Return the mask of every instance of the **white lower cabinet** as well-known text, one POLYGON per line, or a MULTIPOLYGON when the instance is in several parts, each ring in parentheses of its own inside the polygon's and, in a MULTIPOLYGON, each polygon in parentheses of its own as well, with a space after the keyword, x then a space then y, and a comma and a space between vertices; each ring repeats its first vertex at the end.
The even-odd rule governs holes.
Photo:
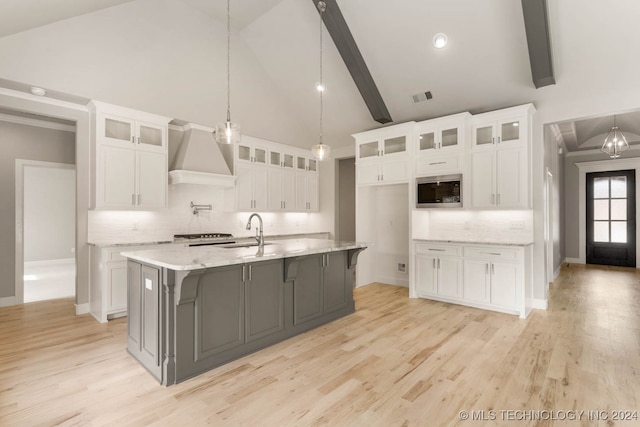
POLYGON ((460 256, 461 251, 459 247, 440 244, 433 245, 425 244, 416 244, 416 288, 419 296, 423 296, 428 297, 434 295, 457 298, 461 296, 462 286, 462 260, 460 256))
MULTIPOLYGON (((127 286, 128 280, 127 259, 119 254, 122 252, 150 249, 158 245, 143 245, 137 246, 129 245, 101 246, 90 246, 90 313, 99 321, 103 323, 112 318, 126 315, 127 307, 127 286)), ((169 246, 162 244, 163 248, 169 246)), ((174 244, 180 246, 183 244, 174 244)))
POLYGON ((415 258, 413 287, 417 296, 513 314, 517 314, 524 318, 531 310, 532 297, 531 278, 531 246, 490 246, 486 245, 431 243, 424 241, 417 241, 414 246, 415 258))

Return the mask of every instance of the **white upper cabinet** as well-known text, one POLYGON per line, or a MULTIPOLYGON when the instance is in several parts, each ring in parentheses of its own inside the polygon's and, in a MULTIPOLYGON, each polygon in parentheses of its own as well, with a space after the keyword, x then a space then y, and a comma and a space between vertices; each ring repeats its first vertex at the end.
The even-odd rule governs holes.
POLYGON ((521 106, 504 109, 476 115, 472 119, 472 146, 473 150, 494 149, 495 147, 510 146, 515 146, 527 143, 530 138, 529 131, 531 118, 535 109, 532 104, 527 104, 521 106))
POLYGON ((530 177, 530 157, 531 121, 534 110, 533 104, 525 105, 478 115, 473 117, 473 149, 470 155, 471 159, 471 190, 472 208, 527 208, 531 206, 530 177))
POLYGON ((92 112, 92 122, 94 130, 92 152, 95 157, 95 166, 92 171, 94 187, 92 198, 92 206, 96 209, 158 209, 167 207, 168 167, 168 154, 167 143, 169 118, 129 109, 100 102, 92 101, 90 105, 92 112))
POLYGON ((409 155, 413 140, 414 122, 411 122, 353 135, 356 141, 356 159, 357 185, 394 183, 407 182, 411 174, 409 168, 409 155))
POLYGON ((441 152, 458 151, 466 146, 466 131, 471 115, 467 113, 456 114, 456 115, 439 118, 416 123, 416 133, 418 136, 416 147, 419 154, 432 154, 436 152, 441 152))
POLYGON ((309 151, 300 152, 296 155, 295 172, 295 210, 305 212, 309 211, 314 212, 319 210, 319 193, 318 188, 319 184, 318 177, 318 162, 311 158, 309 151))
POLYGON ((311 151, 290 147, 285 145, 248 136, 243 136, 243 140, 234 147, 234 173, 236 177, 235 196, 235 205, 232 209, 240 211, 291 212, 306 212, 318 210, 318 162, 311 158, 311 151))
POLYGON ((424 176, 464 172, 464 151, 467 145, 469 127, 471 115, 467 112, 454 115, 420 122, 416 124, 415 166, 416 176, 424 176))

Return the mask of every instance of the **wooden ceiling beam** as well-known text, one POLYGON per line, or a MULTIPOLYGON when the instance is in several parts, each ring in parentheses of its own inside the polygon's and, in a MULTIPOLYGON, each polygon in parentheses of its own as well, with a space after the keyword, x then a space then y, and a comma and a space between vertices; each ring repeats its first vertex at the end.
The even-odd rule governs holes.
MULTIPOLYGON (((323 21, 337 48, 374 120, 383 124, 388 123, 393 121, 387 108, 362 56, 337 3, 336 0, 323 0, 327 5, 326 10, 322 15, 323 21)), ((312 0, 317 11, 317 4, 319 0, 312 0)))
POLYGON ((550 39, 547 9, 547 0, 521 0, 522 4, 526 35, 527 39, 531 70, 533 83, 538 88, 549 85, 555 84, 555 78, 553 68, 550 39))

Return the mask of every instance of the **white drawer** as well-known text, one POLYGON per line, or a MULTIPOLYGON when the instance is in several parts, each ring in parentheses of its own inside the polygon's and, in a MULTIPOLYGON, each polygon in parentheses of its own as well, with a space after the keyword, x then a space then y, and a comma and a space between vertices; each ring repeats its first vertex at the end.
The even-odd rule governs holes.
POLYGON ((447 172, 458 172, 462 170, 462 168, 460 156, 446 156, 448 157, 426 158, 420 158, 416 160, 416 176, 436 174, 447 172))
POLYGON ((437 256, 443 255, 452 256, 460 256, 462 253, 462 246, 458 245, 453 245, 444 243, 440 244, 438 243, 420 242, 415 243, 415 249, 416 253, 421 254, 429 254, 437 256))
POLYGON ((478 258, 495 260, 518 261, 522 259, 523 248, 514 247, 484 246, 464 246, 464 256, 471 258, 478 258))

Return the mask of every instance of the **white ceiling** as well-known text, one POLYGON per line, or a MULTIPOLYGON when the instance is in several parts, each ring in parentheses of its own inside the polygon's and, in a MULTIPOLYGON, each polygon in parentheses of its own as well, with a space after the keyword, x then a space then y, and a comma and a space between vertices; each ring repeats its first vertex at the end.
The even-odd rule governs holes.
MULTIPOLYGON (((547 88, 535 89, 532 83, 521 2, 500 0, 399 0, 392 2, 381 0, 337 0, 347 23, 395 123, 432 118, 464 111, 475 113, 541 100, 547 88), (446 32, 450 43, 441 51, 432 46, 432 37, 439 32, 446 32), (411 95, 430 90, 434 99, 414 105, 411 95)), ((258 59, 264 71, 300 116, 305 125, 315 131, 318 108, 309 87, 310 76, 318 75, 319 17, 311 0, 234 0, 231 5, 233 26, 258 59)), ((341 144, 350 143, 349 134, 382 126, 372 119, 335 47, 325 30, 324 74, 328 89, 325 96, 325 125, 329 137, 341 138, 341 144)), ((0 5, 0 37, 127 2, 131 0, 25 0, 1 0, 0 5)), ((605 19, 597 2, 590 13, 588 7, 582 8, 577 0, 550 1, 551 23, 563 18, 558 14, 582 14, 561 24, 551 28, 551 41, 559 84, 571 58, 561 58, 557 46, 571 41, 589 26, 583 19, 605 19)), ((611 117, 560 124, 559 128, 570 151, 596 147, 596 139, 611 127, 611 117)), ((178 3, 196 10, 220 24, 226 17, 226 0, 155 0, 160 8, 163 3, 178 3)), ((624 130, 628 126, 632 140, 640 140, 640 119, 620 117, 619 125, 624 130)), ((620 8, 634 8, 627 0, 620 8)), ((585 54, 567 49, 570 55, 585 54)), ((135 0, 154 5, 150 0, 135 0)))

